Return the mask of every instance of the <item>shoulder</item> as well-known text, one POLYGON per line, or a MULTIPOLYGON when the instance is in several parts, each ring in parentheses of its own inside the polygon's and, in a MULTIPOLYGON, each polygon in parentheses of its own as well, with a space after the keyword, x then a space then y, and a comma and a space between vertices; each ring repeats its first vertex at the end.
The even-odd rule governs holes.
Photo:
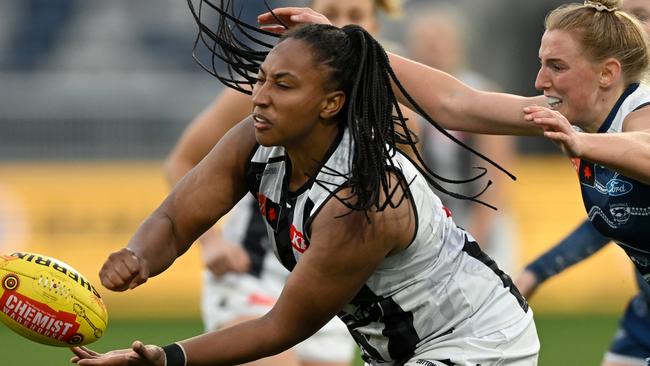
POLYGON ((253 125, 252 118, 247 117, 236 125, 226 133, 222 139, 217 143, 204 160, 206 164, 224 166, 230 166, 239 170, 244 170, 256 144, 255 133, 253 125))
POLYGON ((344 188, 336 192, 322 207, 314 218, 311 227, 312 238, 327 237, 329 243, 345 245, 350 242, 359 245, 383 246, 389 252, 396 252, 408 246, 413 237, 413 232, 416 227, 416 217, 407 183, 395 173, 389 173, 391 192, 381 192, 380 207, 372 207, 365 211, 353 210, 349 207, 355 201, 354 192, 349 188, 344 188))
POLYGON ((623 119, 622 131, 625 132, 650 130, 650 87, 644 84, 640 84, 637 89, 628 96, 622 106, 623 119))

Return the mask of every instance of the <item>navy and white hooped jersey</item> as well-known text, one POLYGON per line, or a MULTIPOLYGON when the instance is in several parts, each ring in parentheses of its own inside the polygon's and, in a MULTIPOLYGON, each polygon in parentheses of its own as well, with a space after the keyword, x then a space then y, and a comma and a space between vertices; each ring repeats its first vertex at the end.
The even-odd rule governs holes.
MULTIPOLYGON (((574 165, 578 171, 583 200, 589 219, 599 232, 620 244, 627 252, 643 274, 648 273, 641 267, 650 267, 650 186, 620 174, 606 167, 584 160, 574 159, 574 165)), ((650 88, 637 84, 631 84, 621 96, 597 133, 617 133, 622 131, 623 122, 627 115, 638 109, 650 104, 650 88)))
MULTIPOLYGON (((345 323, 362 351, 362 356, 369 364, 398 365, 415 356, 435 353, 438 342, 458 340, 462 342, 466 337, 484 337, 509 327, 522 328, 531 325, 532 314, 507 275, 500 271, 492 260, 480 250, 473 238, 463 230, 457 227, 416 167, 398 152, 392 159, 393 163, 410 184, 411 200, 417 216, 416 236, 410 246, 401 252, 384 259, 352 301, 343 308, 338 315, 345 323)), ((350 170, 348 159, 352 151, 348 130, 343 128, 325 157, 318 174, 296 192, 289 192, 287 184, 291 166, 283 148, 257 146, 247 169, 247 178, 252 192, 257 196, 276 255, 290 271, 310 247, 311 223, 320 210, 347 181, 350 170)))

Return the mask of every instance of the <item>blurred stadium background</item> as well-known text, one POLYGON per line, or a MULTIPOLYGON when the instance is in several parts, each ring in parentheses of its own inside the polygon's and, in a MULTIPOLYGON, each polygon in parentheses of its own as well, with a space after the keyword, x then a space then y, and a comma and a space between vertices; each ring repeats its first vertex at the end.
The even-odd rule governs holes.
MULTIPOLYGON (((192 62, 191 51, 195 29, 185 1, 168 0, 110 1, 88 0, 0 0, 0 253, 21 250, 44 253, 67 262, 98 284, 97 272, 108 253, 123 246, 146 215, 157 206, 168 190, 162 171, 162 161, 189 120, 213 99, 222 86, 192 62)), ((597 365, 616 327, 617 318, 634 291, 631 265, 619 249, 611 245, 590 260, 549 281, 532 301, 542 341, 541 365, 597 365)), ((568 160, 559 156, 555 147, 540 139, 528 138, 519 140, 520 159, 510 169, 520 179, 507 183, 519 237, 516 271, 571 230, 584 216, 574 172, 568 160)), ((147 285, 126 294, 102 291, 112 320, 105 338, 95 345, 100 350, 128 346, 135 337, 153 343, 162 343, 201 332, 198 305, 201 261, 197 249, 192 249, 164 274, 150 280, 147 285)), ((470 56, 474 68, 498 82, 507 91, 532 95, 537 63, 537 51, 544 13, 562 2, 547 0, 450 0, 471 19, 470 56)), ((66 364, 69 352, 27 342, 0 325, 0 365, 7 366, 66 364)), ((403 20, 386 20, 385 37, 400 42, 403 20)), ((260 6, 251 4, 250 13, 256 13, 260 6)))

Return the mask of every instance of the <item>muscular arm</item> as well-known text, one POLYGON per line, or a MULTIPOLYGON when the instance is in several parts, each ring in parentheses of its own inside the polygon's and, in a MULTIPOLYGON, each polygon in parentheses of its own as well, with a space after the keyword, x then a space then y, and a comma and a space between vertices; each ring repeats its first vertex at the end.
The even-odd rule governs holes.
POLYGON ((142 224, 127 245, 137 256, 146 262, 150 274, 155 275, 166 269, 179 256, 185 252, 196 238, 228 211, 245 194, 244 169, 255 142, 254 130, 249 119, 234 127, 201 162, 177 184, 171 193, 155 211, 142 224))
MULTIPOLYGON (((238 122, 247 117, 253 108, 250 96, 226 87, 209 106, 190 123, 166 160, 165 165, 166 176, 171 186, 175 185, 178 181, 201 161, 227 132, 238 122)), ((219 276, 227 272, 242 272, 247 271, 250 265, 250 259, 246 253, 241 247, 228 242, 222 236, 219 227, 215 225, 204 233, 199 240, 202 255, 205 265, 214 275, 219 276)))
MULTIPOLYGON (((524 120, 523 108, 532 105, 547 105, 543 97, 528 98, 504 93, 483 92, 472 88, 446 73, 389 52, 389 61, 400 82, 417 103, 435 120, 447 129, 489 134, 540 135, 543 130, 524 120)), ((287 7, 273 9, 273 15, 269 12, 258 16, 258 21, 264 29, 274 32, 284 32, 284 25, 291 27, 298 24, 311 23, 330 24, 329 20, 321 14, 309 8, 287 7), (283 25, 278 25, 278 19, 282 20, 283 25)), ((395 92, 400 102, 410 108, 413 107, 394 84, 395 92)))
MULTIPOLYGON (((331 199, 323 208, 312 224, 313 229, 309 247, 292 272, 277 303, 269 313, 262 317, 218 332, 212 333, 181 342, 188 355, 188 365, 223 365, 238 364, 280 352, 311 335, 326 323, 347 303, 352 299, 379 264, 386 256, 407 246, 411 239, 415 226, 413 213, 409 203, 405 202, 396 208, 389 208, 380 213, 370 212, 371 224, 361 212, 352 212, 335 199, 331 199)), ((341 192, 340 197, 346 197, 350 192, 341 192)))
MULTIPOLYGON (((489 134, 538 135, 542 133, 541 129, 524 120, 523 108, 532 104, 547 105, 543 97, 535 97, 529 98, 508 94, 482 91, 472 88, 446 73, 394 54, 388 53, 391 65, 399 80, 412 98, 437 122, 447 129, 489 134)), ((400 102, 409 107, 413 107, 406 99, 402 93, 396 90, 400 102)))

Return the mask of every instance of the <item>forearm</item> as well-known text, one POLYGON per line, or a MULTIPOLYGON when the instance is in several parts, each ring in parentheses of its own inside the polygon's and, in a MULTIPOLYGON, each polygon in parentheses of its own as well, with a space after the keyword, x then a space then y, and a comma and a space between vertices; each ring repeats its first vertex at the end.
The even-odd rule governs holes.
POLYGON ((579 157, 586 160, 605 166, 624 175, 650 185, 650 132, 642 131, 635 132, 629 132, 606 134, 581 133, 580 137, 582 141, 582 150, 579 157))
MULTIPOLYGON (((546 104, 543 97, 528 98, 509 94, 485 92, 474 89, 465 84, 448 74, 389 52, 389 59, 398 79, 408 93, 425 112, 446 129, 488 134, 527 135, 538 135, 542 133, 541 129, 525 121, 523 107, 533 104, 546 104)), ((400 102, 412 109, 417 111, 397 87, 393 85, 394 90, 400 102)))
POLYGON ((547 279, 561 272, 565 269, 587 258, 609 243, 610 239, 601 235, 589 221, 585 220, 582 224, 555 246, 527 266, 526 269, 534 273, 537 277, 538 283, 542 283, 547 279))
POLYGON ((280 325, 275 322, 271 316, 267 314, 261 318, 241 323, 235 326, 202 335, 180 342, 187 354, 187 366, 194 366, 208 365, 212 366, 227 365, 238 365, 283 352, 306 338, 298 336, 287 331, 280 325))
POLYGON ((189 248, 189 244, 183 244, 176 236, 172 220, 168 217, 161 213, 160 209, 153 212, 142 224, 130 240, 127 247, 133 251, 137 256, 146 261, 150 275, 153 276, 159 274, 169 267, 175 260, 179 256, 189 248))

